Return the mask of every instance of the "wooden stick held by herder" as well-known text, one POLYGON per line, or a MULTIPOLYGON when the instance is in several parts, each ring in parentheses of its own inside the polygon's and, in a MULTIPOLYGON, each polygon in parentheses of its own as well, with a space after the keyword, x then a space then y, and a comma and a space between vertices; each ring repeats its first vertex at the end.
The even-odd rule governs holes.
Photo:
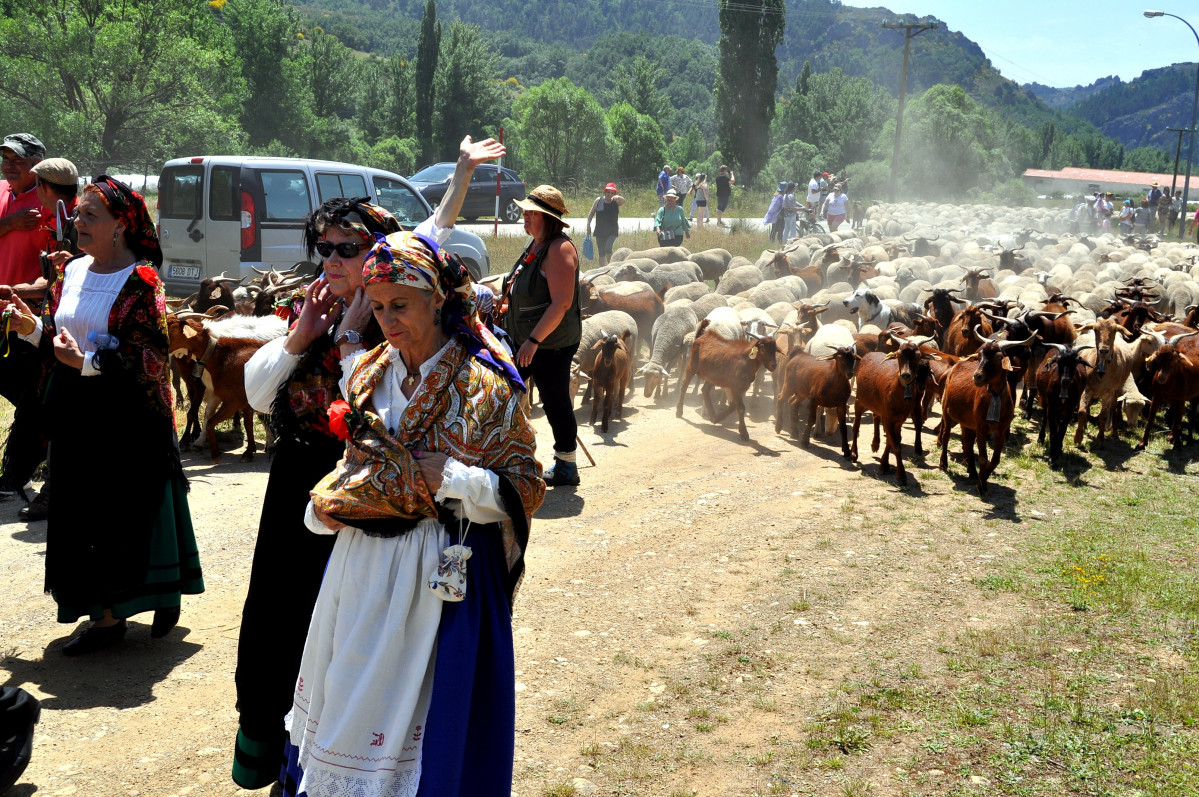
POLYGON ((583 451, 589 461, 591 466, 595 468, 596 464, 580 437, 576 435, 576 440, 579 446, 583 451))

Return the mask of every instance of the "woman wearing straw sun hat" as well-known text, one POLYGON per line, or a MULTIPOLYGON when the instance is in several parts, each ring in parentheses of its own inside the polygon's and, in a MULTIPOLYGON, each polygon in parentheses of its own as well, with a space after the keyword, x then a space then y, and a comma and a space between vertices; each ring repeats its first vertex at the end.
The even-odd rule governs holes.
POLYGON ((574 486, 580 483, 575 461, 577 428, 572 401, 568 390, 571 363, 580 341, 582 320, 578 289, 579 258, 577 248, 563 231, 570 226, 564 219, 567 209, 561 192, 553 186, 541 185, 531 191, 526 199, 516 202, 524 211, 524 229, 532 238, 503 283, 504 326, 517 350, 515 359, 522 378, 535 381, 552 432, 555 464, 544 473, 545 482, 552 486, 574 486))
POLYGON ((613 248, 614 242, 619 233, 619 212, 626 200, 619 193, 615 183, 610 182, 604 187, 602 195, 596 198, 588 215, 585 234, 591 237, 592 219, 595 219, 595 234, 601 268, 608 264, 613 248))

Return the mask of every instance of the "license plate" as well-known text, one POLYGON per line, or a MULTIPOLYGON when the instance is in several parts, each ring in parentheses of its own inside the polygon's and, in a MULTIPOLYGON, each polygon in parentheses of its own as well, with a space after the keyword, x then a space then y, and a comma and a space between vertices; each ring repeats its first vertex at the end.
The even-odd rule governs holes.
POLYGON ((170 265, 168 271, 168 275, 173 278, 199 279, 200 275, 200 266, 192 266, 170 265))

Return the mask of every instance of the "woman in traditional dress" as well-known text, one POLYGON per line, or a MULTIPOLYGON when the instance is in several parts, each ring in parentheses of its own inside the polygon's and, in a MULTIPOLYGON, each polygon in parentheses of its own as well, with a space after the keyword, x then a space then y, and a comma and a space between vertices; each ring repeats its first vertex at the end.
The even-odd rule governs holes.
POLYGON ((290 716, 286 795, 408 797, 418 794, 510 797, 514 746, 515 690, 510 606, 520 578, 531 519, 544 496, 533 431, 518 403, 521 378, 507 353, 477 317, 469 274, 461 262, 444 259, 434 238, 403 231, 378 239, 363 267, 365 290, 387 343, 346 361, 342 388, 348 402, 330 411, 331 426, 346 439, 346 452, 338 467, 314 488, 306 521, 313 532, 338 534, 312 615, 290 716), (450 580, 463 575, 459 585, 432 589, 429 580, 450 580))
MULTIPOLYGON (((323 274, 307 288, 301 312, 287 336, 263 345, 245 366, 247 397, 256 411, 269 412, 277 443, 264 500, 248 593, 243 611, 235 678, 240 719, 232 775, 237 784, 250 790, 264 787, 279 779, 286 737, 283 721, 290 708, 312 610, 335 537, 310 533, 303 524, 310 489, 335 466, 345 447, 329 427, 326 411, 339 394, 342 356, 377 346, 384 340, 362 287, 362 262, 376 235, 399 232, 399 224, 387 211, 364 198, 329 200, 305 221, 304 240, 310 258, 323 256, 323 274)), ((462 143, 455 173, 437 213, 418 228, 434 236, 453 225, 476 165, 502 156, 504 148, 491 139, 473 143, 469 136, 462 143)))
POLYGON ((200 594, 204 588, 189 510, 174 421, 169 371, 164 287, 155 269, 163 260, 155 229, 142 197, 118 180, 102 175, 83 189, 75 222, 81 255, 58 266, 58 276, 37 319, 8 286, 0 286, 0 301, 23 337, 41 348, 46 365, 41 388, 49 417, 50 478, 64 493, 50 508, 47 527, 46 588, 58 604, 58 622, 70 623, 89 615, 95 623, 62 648, 66 655, 82 655, 118 643, 126 633, 128 617, 153 610, 152 637, 164 637, 179 620, 182 594, 200 594), (96 513, 117 505, 120 513, 101 518, 96 513))

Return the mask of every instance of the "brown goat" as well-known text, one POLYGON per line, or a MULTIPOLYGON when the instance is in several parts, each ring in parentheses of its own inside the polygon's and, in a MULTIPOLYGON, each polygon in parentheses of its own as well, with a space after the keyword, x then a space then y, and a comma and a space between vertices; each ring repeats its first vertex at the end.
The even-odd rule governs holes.
MULTIPOLYGON (((650 285, 643 282, 625 282, 599 289, 589 284, 582 292, 581 309, 585 317, 609 310, 618 310, 628 313, 636 321, 638 329, 638 340, 647 344, 652 340, 652 330, 654 321, 664 312, 664 306, 661 299, 650 285)), ((635 359, 639 352, 633 351, 629 354, 635 359)))
POLYGON ((1191 331, 1166 338, 1159 349, 1146 360, 1146 368, 1152 371, 1152 394, 1149 412, 1143 437, 1135 449, 1142 450, 1147 446, 1157 409, 1163 403, 1170 405, 1169 421, 1170 429, 1168 440, 1176 448, 1181 447, 1182 420, 1186 403, 1199 399, 1199 345, 1194 337, 1199 332, 1191 331))
POLYGON ((841 430, 843 455, 848 459, 850 454, 847 438, 846 414, 848 401, 852 392, 851 381, 854 377, 859 356, 853 347, 836 347, 833 353, 818 357, 799 351, 793 352, 783 367, 782 382, 777 396, 775 428, 776 434, 781 431, 785 412, 789 417, 791 435, 798 438, 799 403, 807 401, 807 419, 801 439, 802 448, 808 448, 818 409, 822 407, 835 410, 841 430))
POLYGON ((987 268, 968 268, 966 273, 961 279, 967 299, 972 302, 977 302, 981 300, 992 299, 998 296, 998 291, 993 281, 989 277, 987 268))
POLYGON ((739 433, 743 441, 748 439, 745 417, 744 395, 753 382, 760 366, 774 372, 777 366, 777 342, 772 336, 760 337, 749 333, 749 339, 727 340, 708 330, 710 320, 704 319, 699 323, 684 376, 679 385, 679 397, 676 409, 676 417, 682 417, 686 389, 691 380, 697 376, 705 382, 701 391, 706 411, 711 422, 718 423, 733 409, 737 409, 739 420, 739 433), (714 387, 723 387, 729 399, 729 405, 717 415, 711 400, 711 392, 714 387))
POLYGON ((247 445, 241 461, 252 461, 255 448, 253 429, 254 414, 246 396, 244 378, 244 368, 247 361, 264 343, 280 334, 286 334, 286 326, 279 318, 251 319, 253 323, 272 322, 275 327, 261 326, 261 332, 253 331, 255 338, 218 336, 211 332, 206 322, 193 324, 194 318, 182 319, 174 315, 168 315, 167 319, 170 350, 173 356, 187 355, 203 366, 202 379, 206 392, 207 409, 205 429, 213 464, 219 464, 220 452, 216 439, 216 428, 219 423, 242 412, 247 445))
POLYGON ((621 420, 623 413, 623 400, 629 381, 629 354, 627 342, 632 333, 626 329, 619 337, 614 333, 608 333, 592 347, 596 355, 591 375, 591 385, 595 392, 592 408, 590 423, 594 425, 601 400, 603 404, 601 431, 607 433, 612 410, 613 396, 615 395, 617 404, 616 417, 621 420))
POLYGON ((862 413, 869 410, 874 418, 874 434, 871 451, 878 452, 880 427, 885 432, 886 442, 880 466, 880 473, 890 472, 889 457, 893 452, 896 463, 896 480, 900 486, 906 485, 907 479, 902 458, 902 427, 905 420, 920 413, 921 402, 920 387, 917 379, 922 359, 936 359, 939 355, 923 351, 919 348, 930 339, 911 338, 897 340, 897 350, 886 354, 875 352, 863 357, 858 369, 851 459, 858 459, 858 437, 862 413))
POLYGON ((961 357, 967 356, 977 351, 980 346, 978 339, 973 332, 975 327, 982 327, 984 337, 991 334, 992 329, 990 320, 986 318, 981 307, 972 305, 964 308, 955 315, 947 330, 941 349, 950 354, 961 357))
POLYGON ((941 447, 940 468, 948 472, 948 453, 951 431, 955 425, 962 425, 961 437, 969 477, 976 478, 980 495, 986 494, 988 478, 998 465, 1014 413, 1014 403, 1007 376, 1012 367, 1006 355, 1006 351, 1033 343, 1035 335, 1023 341, 1002 341, 993 336, 985 339, 977 328, 973 331, 982 344, 974 355, 958 362, 949 373, 942 398, 942 420, 939 433, 939 443, 941 447), (991 434, 995 435, 993 453, 988 461, 987 441, 991 434), (974 446, 977 441, 979 461, 976 469, 974 446))

